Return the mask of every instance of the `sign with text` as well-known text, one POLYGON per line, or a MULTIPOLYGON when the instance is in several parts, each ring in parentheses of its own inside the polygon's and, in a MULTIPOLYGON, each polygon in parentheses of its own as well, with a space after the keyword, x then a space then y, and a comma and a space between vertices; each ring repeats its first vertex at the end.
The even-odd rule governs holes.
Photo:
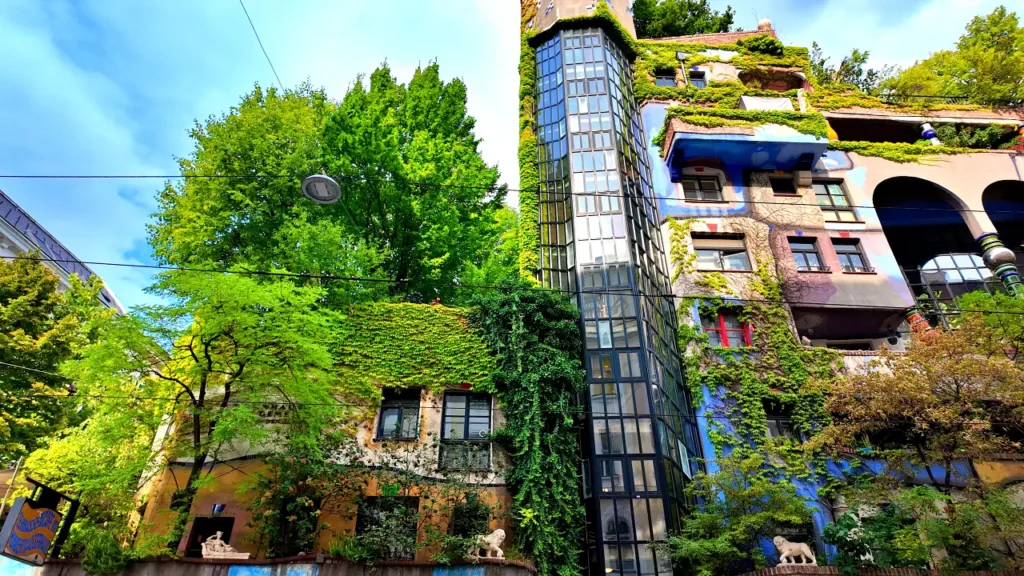
POLYGON ((42 565, 55 538, 61 521, 62 515, 56 510, 40 506, 34 501, 28 498, 21 497, 16 499, 0 533, 0 554, 32 565, 42 565))

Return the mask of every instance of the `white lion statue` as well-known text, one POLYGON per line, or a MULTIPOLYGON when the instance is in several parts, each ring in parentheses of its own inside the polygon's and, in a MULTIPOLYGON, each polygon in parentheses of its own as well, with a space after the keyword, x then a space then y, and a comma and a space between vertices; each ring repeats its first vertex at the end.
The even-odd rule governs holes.
POLYGON ((779 561, 779 565, 788 564, 799 564, 794 560, 799 557, 801 560, 800 564, 817 566, 815 555, 807 544, 803 543, 790 542, 781 536, 775 536, 773 542, 780 554, 779 561))
POLYGON ((475 538, 474 546, 466 553, 473 558, 480 558, 480 549, 484 550, 484 557, 488 558, 492 557, 499 558, 505 557, 503 551, 500 547, 506 537, 505 531, 501 529, 497 529, 488 535, 480 535, 475 538))

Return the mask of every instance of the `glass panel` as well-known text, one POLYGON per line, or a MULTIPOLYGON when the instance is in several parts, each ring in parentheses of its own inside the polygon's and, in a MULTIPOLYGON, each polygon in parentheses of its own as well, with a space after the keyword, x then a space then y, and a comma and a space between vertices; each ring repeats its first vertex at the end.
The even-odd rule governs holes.
MULTIPOLYGON (((650 413, 649 402, 646 383, 642 382, 635 382, 631 384, 636 404, 637 415, 646 415, 650 413)), ((623 384, 620 386, 630 386, 630 384, 623 384)))
POLYGON ((624 453, 623 446, 623 433, 622 422, 618 420, 610 420, 607 426, 608 431, 605 437, 607 442, 606 450, 608 454, 620 454, 624 453))
POLYGON ((624 415, 634 415, 633 385, 626 383, 626 384, 619 384, 621 413, 624 415))
POLYGON ((650 517, 652 524, 652 535, 655 540, 661 540, 667 538, 667 532, 664 509, 663 501, 659 499, 652 499, 649 501, 650 507, 650 517))
POLYGON ((622 574, 620 561, 618 551, 618 546, 610 545, 604 545, 605 568, 604 572, 609 575, 621 576, 622 574))
POLYGON ((643 418, 638 420, 639 437, 642 444, 642 453, 655 453, 654 435, 651 420, 648 418, 643 418))
POLYGON ((604 540, 613 542, 618 539, 618 534, 622 531, 619 525, 619 519, 615 513, 614 500, 606 499, 600 500, 601 518, 601 523, 603 532, 604 540))
POLYGON ((749 259, 747 253, 744 251, 724 255, 724 268, 727 270, 736 270, 747 271, 751 270, 749 259))
POLYGON ((722 346, 722 344, 720 332, 716 331, 706 331, 709 341, 709 345, 713 347, 717 347, 722 346))
POLYGON ((645 461, 637 460, 632 460, 631 462, 633 482, 633 489, 637 492, 644 492, 648 490, 645 485, 644 464, 645 461))
POLYGON ((646 546, 640 546, 638 559, 639 563, 640 576, 648 576, 656 574, 656 568, 654 556, 654 552, 646 546))
POLYGON ((719 270, 723 268, 720 259, 721 253, 717 250, 709 250, 701 249, 695 251, 697 256, 697 269, 714 269, 719 270))
POLYGON ((625 482, 622 462, 618 460, 604 460, 600 462, 602 475, 601 478, 602 493, 615 492, 625 492, 625 482))
POLYGON ((402 410, 396 408, 382 409, 380 419, 381 423, 380 428, 380 437, 385 438, 391 438, 396 437, 399 419, 402 410))
POLYGON ((650 522, 648 516, 647 499, 637 499, 632 501, 633 509, 635 532, 635 539, 639 541, 651 541, 651 531, 650 522))
POLYGON ((419 435, 419 420, 418 409, 407 409, 409 408, 403 410, 402 422, 401 437, 406 438, 417 438, 419 435))
POLYGON ((624 421, 625 429, 626 453, 633 454, 641 453, 641 447, 638 435, 637 434, 637 424, 635 419, 627 419, 624 421))
POLYGON ((465 430, 465 417, 461 416, 449 416, 444 420, 443 438, 448 439, 463 439, 465 430))
POLYGON ((469 430, 467 439, 475 440, 480 439, 485 439, 488 437, 490 430, 490 425, 489 418, 470 418, 469 425, 469 430))
POLYGON ((591 409, 594 415, 603 415, 605 412, 604 401, 603 384, 590 384, 591 396, 591 409))
POLYGON ((619 540, 629 541, 633 539, 634 532, 633 527, 633 523, 631 515, 631 501, 628 499, 616 499, 616 526, 619 540))
POLYGON ((636 575, 636 570, 635 547, 633 546, 623 545, 620 550, 621 555, 620 560, 622 567, 623 575, 636 575))
POLYGON ((857 222, 856 215, 851 211, 841 211, 837 212, 839 221, 846 222, 857 222))
POLYGON ((650 460, 644 460, 643 463, 645 479, 648 491, 657 491, 657 483, 655 473, 654 461, 650 460))
POLYGON ((722 317, 724 321, 725 327, 728 329, 738 329, 742 327, 742 324, 738 318, 737 314, 723 313, 722 317))

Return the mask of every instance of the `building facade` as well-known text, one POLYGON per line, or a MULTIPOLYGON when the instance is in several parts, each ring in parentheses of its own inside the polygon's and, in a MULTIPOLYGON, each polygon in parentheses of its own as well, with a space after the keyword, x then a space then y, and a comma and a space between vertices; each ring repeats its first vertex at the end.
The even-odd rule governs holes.
MULTIPOLYGON (((76 274, 83 282, 96 274, 53 236, 4 193, 0 191, 0 257, 11 258, 35 250, 39 251, 44 264, 58 276, 62 290, 68 288, 69 275, 76 274)), ((122 313, 126 312, 109 288, 104 287, 100 293, 100 300, 103 305, 122 313)))

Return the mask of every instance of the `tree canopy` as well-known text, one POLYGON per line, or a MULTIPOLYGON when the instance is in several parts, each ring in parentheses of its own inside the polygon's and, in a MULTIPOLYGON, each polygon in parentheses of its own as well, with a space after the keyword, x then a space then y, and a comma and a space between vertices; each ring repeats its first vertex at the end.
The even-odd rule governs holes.
POLYGON ((150 228, 150 239, 159 262, 180 266, 200 263, 262 270, 285 269, 298 274, 370 278, 370 281, 325 281, 327 301, 333 306, 367 299, 414 294, 448 300, 459 294, 451 285, 485 265, 504 229, 496 214, 503 207, 504 189, 497 186, 498 170, 481 159, 474 119, 466 113, 467 89, 461 80, 442 81, 436 62, 415 71, 408 84, 398 83, 385 63, 366 79, 359 77, 339 103, 307 85, 283 93, 257 87, 227 113, 196 124, 190 133, 196 149, 180 162, 183 180, 167 186, 159 193, 156 221, 150 228), (334 205, 318 205, 304 198, 299 187, 305 176, 322 173, 332 176, 341 185, 342 199, 334 205))
POLYGON ((1010 12, 1002 5, 986 16, 976 16, 967 25, 964 33, 957 42, 955 49, 940 51, 904 70, 882 86, 899 95, 966 96, 971 102, 990 105, 1003 105, 1017 103, 1024 99, 1024 31, 1015 12, 1010 12))
POLYGON ((40 445, 43 438, 72 423, 76 403, 68 397, 72 389, 69 381, 56 373, 60 364, 72 357, 78 348, 89 341, 92 320, 106 313, 99 305, 97 297, 101 285, 97 279, 85 284, 73 276, 69 291, 60 293, 58 277, 30 254, 26 257, 0 261, 0 386, 0 465, 27 454, 40 445))
POLYGON ((633 5, 633 17, 638 38, 654 38, 709 33, 727 32, 732 29, 735 14, 731 6, 727 6, 723 12, 712 9, 707 0, 636 0, 633 5))
POLYGON ((891 77, 896 71, 895 66, 886 66, 880 69, 865 68, 871 52, 853 49, 850 55, 845 57, 836 65, 830 64, 830 58, 824 56, 823 51, 815 41, 811 48, 809 60, 812 72, 821 84, 828 86, 851 86, 865 92, 872 93, 877 91, 881 83, 891 77))

